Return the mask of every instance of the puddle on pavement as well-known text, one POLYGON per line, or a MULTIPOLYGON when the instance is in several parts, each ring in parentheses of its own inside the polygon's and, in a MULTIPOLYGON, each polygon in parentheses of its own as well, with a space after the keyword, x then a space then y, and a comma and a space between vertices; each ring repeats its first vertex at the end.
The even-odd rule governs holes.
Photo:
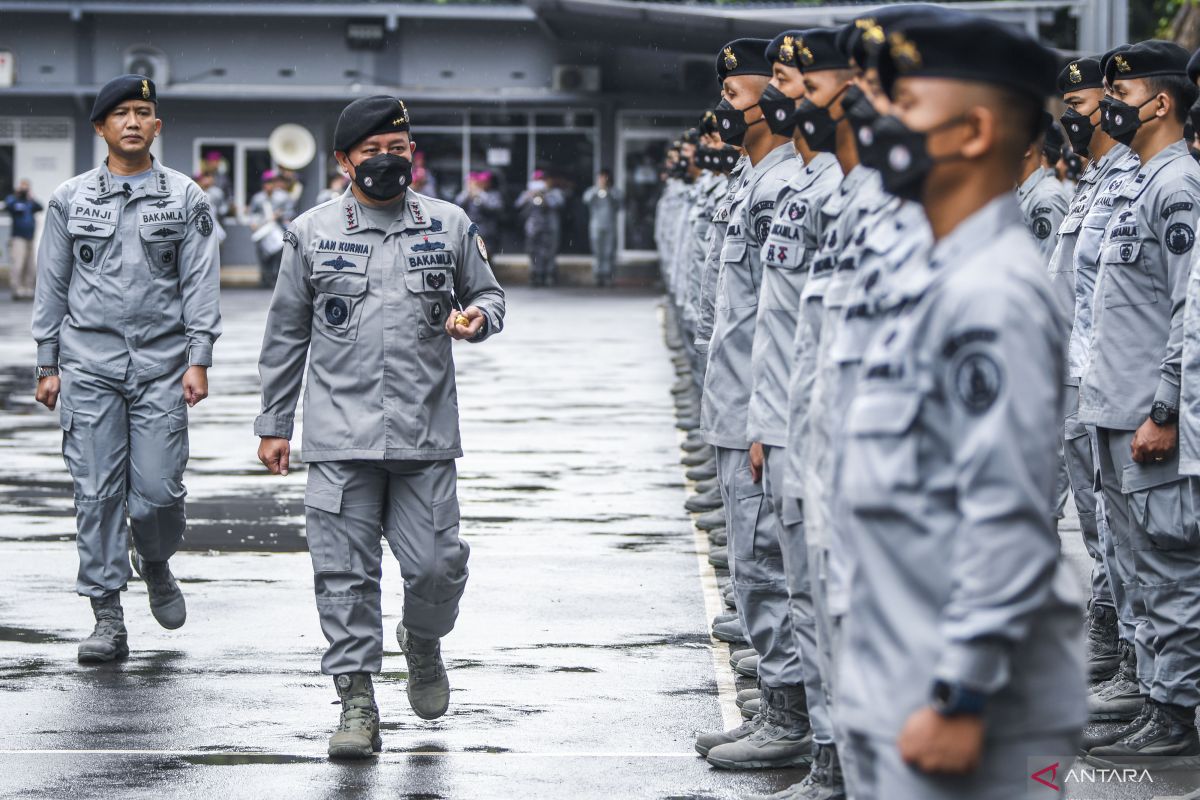
POLYGON ((40 644, 61 643, 71 641, 53 633, 27 628, 0 625, 0 642, 15 642, 33 644, 40 644))

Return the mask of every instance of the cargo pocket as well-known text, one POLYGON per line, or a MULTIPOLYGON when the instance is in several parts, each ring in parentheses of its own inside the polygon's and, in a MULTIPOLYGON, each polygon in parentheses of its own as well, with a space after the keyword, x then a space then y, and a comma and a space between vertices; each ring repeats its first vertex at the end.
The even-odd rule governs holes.
POLYGON ((1179 474, 1177 456, 1165 461, 1148 464, 1130 463, 1122 469, 1122 493, 1127 496, 1130 514, 1138 529, 1131 538, 1132 549, 1172 550, 1195 547, 1200 544, 1190 481, 1179 474))
POLYGON ((181 482, 189 456, 188 417, 188 408, 185 402, 167 412, 168 446, 173 457, 169 460, 174 469, 172 476, 175 481, 181 482))
POLYGON ((143 245, 146 252, 150 272, 156 277, 171 277, 176 275, 178 271, 177 262, 179 246, 179 241, 144 241, 143 245))
POLYGON ((862 393, 852 403, 848 411, 846 429, 853 442, 845 454, 842 475, 843 492, 851 508, 878 511, 894 508, 897 494, 911 493, 921 486, 918 468, 918 441, 912 430, 920 409, 922 398, 915 390, 902 392, 893 390, 862 393))
POLYGON ((435 602, 443 602, 460 596, 465 585, 470 547, 459 538, 460 526, 460 510, 457 496, 452 493, 451 497, 432 503, 432 512, 437 560, 435 602))
POLYGON ((306 509, 306 535, 315 573, 343 573, 351 571, 351 548, 346 524, 342 514, 343 487, 335 484, 320 476, 315 469, 310 468, 304 502, 306 509))
POLYGON ((731 537, 733 544, 733 554, 736 559, 749 560, 754 559, 757 529, 764 499, 764 489, 761 481, 757 483, 753 482, 750 468, 747 466, 736 473, 734 481, 734 508, 732 512, 732 521, 737 534, 731 537))
POLYGON ((83 480, 91 475, 93 458, 90 428, 77 418, 75 412, 60 401, 59 410, 59 420, 63 435, 62 450, 65 464, 72 477, 76 482, 76 492, 80 493, 83 488, 83 480))
POLYGON ((316 327, 321 331, 331 337, 348 341, 356 340, 368 287, 366 274, 342 274, 319 273, 312 276, 311 281, 315 295, 313 315, 316 327))

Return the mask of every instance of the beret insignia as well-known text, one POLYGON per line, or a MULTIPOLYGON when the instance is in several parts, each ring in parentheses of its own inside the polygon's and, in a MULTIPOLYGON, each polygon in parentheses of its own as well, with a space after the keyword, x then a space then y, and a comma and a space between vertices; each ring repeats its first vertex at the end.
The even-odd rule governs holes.
POLYGON ((889 38, 892 57, 901 71, 910 71, 921 66, 922 60, 921 55, 916 45, 900 32, 893 32, 889 38))
POLYGON ((738 62, 736 57, 731 47, 726 47, 723 52, 724 64, 727 70, 733 70, 737 68, 738 62))
POLYGON ((1124 73, 1128 73, 1132 69, 1128 62, 1123 55, 1118 54, 1114 56, 1114 62, 1119 72, 1124 73))
POLYGON ((1068 78, 1071 84, 1076 84, 1080 83, 1084 80, 1080 69, 1078 63, 1070 63, 1068 70, 1068 78))

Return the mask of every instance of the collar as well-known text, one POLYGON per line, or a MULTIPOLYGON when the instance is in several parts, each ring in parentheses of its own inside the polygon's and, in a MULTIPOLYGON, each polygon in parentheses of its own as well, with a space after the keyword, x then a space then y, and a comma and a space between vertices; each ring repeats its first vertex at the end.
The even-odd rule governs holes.
POLYGON ((1037 185, 1051 175, 1050 170, 1044 167, 1038 167, 1017 189, 1017 195, 1020 200, 1024 201, 1037 185))
MULTIPOLYGON (((141 196, 164 197, 170 195, 170 188, 167 176, 158 161, 152 156, 151 174, 131 196, 141 196)), ((114 176, 108 168, 108 161, 106 157, 97 173, 97 185, 98 197, 108 197, 124 192, 122 176, 114 176)))
POLYGON ((830 169, 837 167, 837 159, 832 153, 822 152, 815 155, 789 182, 789 187, 796 191, 800 191, 811 185, 819 178, 830 169))
POLYGON ((1146 187, 1153 183, 1155 177, 1163 168, 1181 158, 1190 158, 1186 141, 1180 139, 1162 150, 1143 165, 1131 179, 1127 180, 1121 194, 1124 199, 1136 199, 1146 187))
POLYGON ((1007 193, 993 200, 961 223, 947 236, 935 245, 931 253, 930 268, 937 271, 941 268, 953 268, 971 261, 973 255, 978 252, 982 243, 993 241, 999 232, 1010 226, 1023 224, 1019 206, 1015 195, 1007 193))
POLYGON ((790 140, 770 151, 759 163, 751 167, 753 177, 761 176, 774 167, 791 159, 800 160, 794 145, 790 140))
POLYGON ((362 207, 353 193, 352 189, 348 187, 340 199, 341 229, 343 233, 353 234, 368 230, 378 230, 387 233, 409 230, 422 230, 431 227, 432 223, 426 208, 426 199, 411 189, 406 190, 403 208, 395 220, 391 223, 386 231, 371 224, 366 215, 362 214, 362 207))

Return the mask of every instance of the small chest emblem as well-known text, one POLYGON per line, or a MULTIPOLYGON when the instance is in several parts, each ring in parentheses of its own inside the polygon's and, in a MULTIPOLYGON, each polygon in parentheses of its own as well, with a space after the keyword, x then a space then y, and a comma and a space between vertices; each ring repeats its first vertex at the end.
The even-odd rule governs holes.
POLYGON ((426 274, 426 283, 436 290, 440 290, 445 285, 446 277, 444 273, 438 272, 431 272, 426 274))

